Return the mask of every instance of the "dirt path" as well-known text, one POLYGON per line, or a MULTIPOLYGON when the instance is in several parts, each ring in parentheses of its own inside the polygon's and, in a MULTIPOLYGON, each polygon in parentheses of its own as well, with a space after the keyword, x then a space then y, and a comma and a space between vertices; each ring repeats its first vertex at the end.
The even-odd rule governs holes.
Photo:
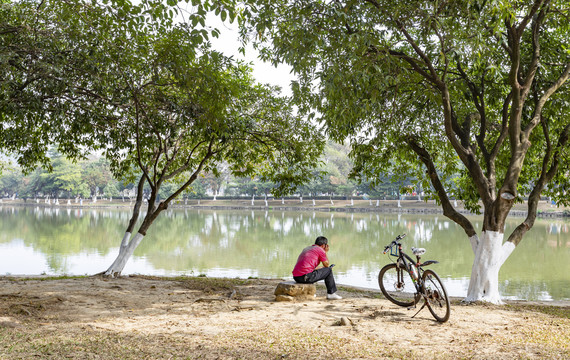
POLYGON ((273 292, 279 280, 252 280, 189 278, 173 280, 138 276, 111 280, 98 277, 50 280, 17 280, 0 277, 0 359, 254 359, 371 359, 394 358, 431 359, 451 358, 486 359, 570 359, 570 305, 552 306, 511 305, 499 307, 486 305, 468 306, 453 304, 450 322, 437 324, 425 308, 415 319, 410 317, 415 313, 393 305, 374 292, 359 291, 343 288, 340 292, 345 298, 339 301, 325 301, 324 288, 319 287, 317 300, 297 303, 274 302, 273 292), (349 322, 340 326, 342 317, 349 322))

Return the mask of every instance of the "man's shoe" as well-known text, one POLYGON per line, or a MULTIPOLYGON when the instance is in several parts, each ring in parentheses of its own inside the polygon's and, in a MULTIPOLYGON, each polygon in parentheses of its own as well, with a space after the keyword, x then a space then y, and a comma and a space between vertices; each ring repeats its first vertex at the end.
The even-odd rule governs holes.
POLYGON ((327 299, 330 300, 339 300, 343 298, 336 293, 332 293, 334 294, 327 294, 327 299))

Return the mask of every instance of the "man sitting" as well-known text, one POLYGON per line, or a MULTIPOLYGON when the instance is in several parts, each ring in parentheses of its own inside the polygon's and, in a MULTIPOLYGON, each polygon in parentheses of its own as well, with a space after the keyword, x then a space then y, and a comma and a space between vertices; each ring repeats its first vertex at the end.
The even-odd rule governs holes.
POLYGON ((304 283, 311 284, 324 279, 327 290, 327 299, 332 300, 342 299, 342 297, 335 293, 337 290, 332 270, 334 264, 330 265, 326 254, 329 250, 328 239, 323 236, 318 236, 314 245, 307 247, 303 249, 292 272, 294 280, 298 283, 304 283), (317 269, 317 268, 321 262, 323 267, 317 269))

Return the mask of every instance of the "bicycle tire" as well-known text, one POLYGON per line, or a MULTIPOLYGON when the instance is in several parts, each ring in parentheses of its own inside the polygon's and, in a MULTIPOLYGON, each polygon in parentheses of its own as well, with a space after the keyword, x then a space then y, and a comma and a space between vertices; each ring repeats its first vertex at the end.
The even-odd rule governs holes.
POLYGON ((385 266, 381 269, 378 276, 378 280, 381 291, 385 298, 397 305, 404 307, 409 307, 415 305, 419 300, 421 296, 420 294, 416 292, 416 288, 410 275, 402 266, 398 266, 394 263, 385 266), (403 281, 398 281, 399 275, 403 281))
POLYGON ((423 274, 422 278, 423 280, 426 305, 431 313, 437 321, 442 323, 447 321, 450 316, 450 302, 445 288, 438 275, 432 270, 426 270, 423 274))

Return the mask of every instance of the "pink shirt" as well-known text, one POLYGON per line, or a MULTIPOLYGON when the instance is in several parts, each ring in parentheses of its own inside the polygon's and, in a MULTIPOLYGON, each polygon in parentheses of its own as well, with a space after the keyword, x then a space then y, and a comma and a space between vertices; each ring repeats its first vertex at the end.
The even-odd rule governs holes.
POLYGON ((323 248, 315 244, 304 249, 299 256, 296 264, 292 272, 293 276, 302 276, 309 273, 313 272, 320 262, 324 262, 328 261, 326 254, 323 248))

